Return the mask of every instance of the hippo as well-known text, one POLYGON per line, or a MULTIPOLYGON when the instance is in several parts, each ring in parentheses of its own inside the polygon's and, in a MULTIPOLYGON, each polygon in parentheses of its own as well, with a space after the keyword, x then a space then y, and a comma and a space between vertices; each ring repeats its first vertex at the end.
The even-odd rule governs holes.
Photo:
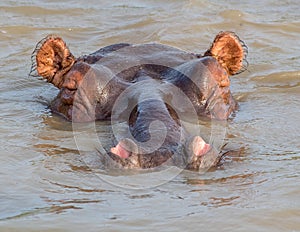
POLYGON ((185 128, 183 121, 190 121, 193 114, 193 122, 202 118, 210 118, 220 120, 226 120, 237 110, 238 104, 231 94, 229 76, 238 74, 246 69, 247 46, 234 32, 223 31, 217 34, 210 47, 203 55, 184 51, 180 49, 157 43, 139 44, 122 43, 110 45, 100 49, 93 53, 75 58, 62 38, 58 36, 50 35, 38 43, 32 55, 32 66, 31 75, 41 77, 59 89, 59 93, 51 103, 50 108, 52 112, 60 115, 71 122, 89 122, 97 120, 111 120, 124 122, 128 123, 128 136, 120 139, 116 143, 114 147, 108 148, 106 156, 123 168, 153 168, 164 164, 180 166, 192 170, 214 166, 218 164, 222 155, 212 146, 204 141, 203 136, 190 134, 185 128), (153 128, 154 134, 149 132, 156 120, 162 122, 165 126, 153 128))

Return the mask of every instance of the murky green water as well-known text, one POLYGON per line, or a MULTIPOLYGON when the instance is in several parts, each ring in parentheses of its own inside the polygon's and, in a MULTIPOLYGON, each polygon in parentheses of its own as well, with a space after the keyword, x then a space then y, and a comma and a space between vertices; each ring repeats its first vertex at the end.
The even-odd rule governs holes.
MULTIPOLYGON (((3 0, 0 4, 0 138, 1 145, 0 160, 0 231, 7 231, 168 231, 300 231, 300 188, 299 184, 300 164, 300 12, 299 0, 287 0, 275 2, 270 0, 254 1, 100 1, 47 1, 27 0, 17 1, 3 0), (201 53, 207 49, 214 36, 221 30, 235 31, 249 46, 249 70, 232 78, 232 91, 241 106, 235 117, 225 125, 227 149, 243 149, 240 154, 226 159, 223 166, 213 171, 202 174, 186 172, 170 169, 166 172, 134 175, 106 175, 86 164, 96 163, 93 156, 89 157, 90 140, 82 135, 80 143, 84 151, 79 152, 72 130, 72 124, 50 113, 46 105, 58 93, 55 88, 39 80, 27 77, 31 65, 30 56, 36 43, 48 34, 58 34, 65 39, 74 55, 78 56, 92 52, 103 46, 119 42, 141 43, 158 42, 178 47, 185 50, 201 53)), ((97 130, 106 138, 109 128, 102 123, 97 123, 97 130)))

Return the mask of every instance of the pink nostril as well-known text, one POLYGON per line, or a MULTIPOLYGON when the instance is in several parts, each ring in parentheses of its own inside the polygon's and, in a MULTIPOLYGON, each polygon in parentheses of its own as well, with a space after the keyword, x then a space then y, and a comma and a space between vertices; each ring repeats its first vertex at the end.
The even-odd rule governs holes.
POLYGON ((116 147, 112 147, 111 150, 111 152, 123 159, 125 159, 129 157, 130 153, 129 151, 128 151, 120 145, 120 142, 116 147))
POLYGON ((192 143, 192 147, 194 155, 199 156, 201 156, 205 154, 211 149, 211 145, 205 142, 200 136, 196 136, 193 141, 192 143))

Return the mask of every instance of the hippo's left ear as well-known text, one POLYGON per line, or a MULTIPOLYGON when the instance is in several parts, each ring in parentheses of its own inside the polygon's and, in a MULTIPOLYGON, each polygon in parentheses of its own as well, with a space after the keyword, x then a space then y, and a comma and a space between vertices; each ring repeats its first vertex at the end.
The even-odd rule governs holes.
POLYGON ((32 67, 30 75, 34 75, 32 74, 37 70, 37 74, 45 79, 54 85, 59 88, 61 87, 63 81, 63 77, 71 68, 75 62, 75 57, 71 53, 62 38, 55 36, 51 35, 48 36, 38 43, 32 55, 32 67))
POLYGON ((230 75, 238 74, 246 69, 248 65, 246 58, 247 57, 248 49, 244 42, 234 33, 226 31, 224 32, 220 32, 215 38, 210 48, 205 52, 204 56, 212 56, 218 60, 218 61, 227 72, 229 76, 230 75))

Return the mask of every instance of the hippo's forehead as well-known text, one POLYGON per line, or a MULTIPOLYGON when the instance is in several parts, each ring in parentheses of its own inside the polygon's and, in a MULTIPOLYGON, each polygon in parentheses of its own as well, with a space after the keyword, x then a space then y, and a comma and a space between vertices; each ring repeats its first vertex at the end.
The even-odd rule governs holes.
POLYGON ((108 54, 97 62, 97 65, 102 65, 110 69, 114 73, 116 74, 133 67, 140 67, 146 65, 149 67, 150 65, 157 66, 174 67, 181 64, 197 58, 197 55, 192 54, 169 46, 158 44, 143 44, 139 45, 135 45, 127 46, 115 51, 108 54))

